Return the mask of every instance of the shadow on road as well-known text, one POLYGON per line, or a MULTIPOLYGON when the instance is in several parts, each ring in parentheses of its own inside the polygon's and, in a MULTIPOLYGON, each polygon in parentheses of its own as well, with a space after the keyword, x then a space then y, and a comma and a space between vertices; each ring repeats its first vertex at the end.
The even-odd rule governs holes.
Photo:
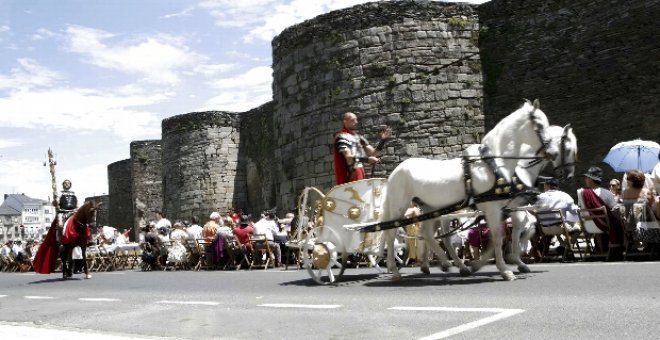
MULTIPOLYGON (((56 278, 52 278, 36 281, 30 282, 27 284, 40 284, 58 282, 64 282, 64 280, 60 277, 56 278)), ((67 278, 66 282, 67 281, 81 281, 82 279, 83 278, 79 278, 71 277, 72 278, 67 278)))
MULTIPOLYGON (((470 276, 461 276, 460 273, 433 273, 429 275, 421 273, 415 274, 403 274, 400 282, 391 282, 391 274, 359 274, 349 275, 347 270, 335 284, 328 286, 333 287, 338 287, 356 285, 362 285, 368 287, 377 287, 400 286, 408 287, 465 285, 504 281, 498 272, 481 272, 475 273, 470 276)), ((310 278, 285 282, 281 283, 282 286, 310 286, 308 287, 321 286, 310 278)), ((528 278, 544 272, 537 270, 530 273, 516 273, 516 280, 524 280, 528 278)))
MULTIPOLYGON (((329 286, 339 286, 352 284, 366 282, 376 279, 380 276, 376 273, 372 274, 358 274, 350 275, 345 272, 337 283, 329 286)), ((284 282, 279 285, 286 286, 292 285, 297 286, 322 286, 315 282, 311 277, 306 279, 284 282)))

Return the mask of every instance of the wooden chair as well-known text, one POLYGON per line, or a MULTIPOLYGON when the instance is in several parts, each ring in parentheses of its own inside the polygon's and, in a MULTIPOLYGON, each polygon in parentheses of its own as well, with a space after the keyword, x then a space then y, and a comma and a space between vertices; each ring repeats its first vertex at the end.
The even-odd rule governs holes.
POLYGON ((202 269, 207 270, 211 267, 209 263, 211 262, 209 260, 210 252, 206 250, 209 249, 212 243, 211 241, 201 238, 203 239, 196 239, 197 247, 197 251, 199 255, 198 261, 193 269, 194 271, 198 271, 202 269))
POLYGON ((581 223, 583 235, 584 235, 586 240, 587 252, 592 256, 606 253, 599 241, 595 243, 594 237, 597 235, 604 235, 605 233, 596 224, 593 220, 597 220, 606 225, 608 230, 610 229, 610 221, 608 216, 606 206, 601 206, 603 207, 592 209, 578 209, 578 215, 581 223), (594 250, 598 247, 598 251, 594 250))
POLYGON ((231 269, 239 270, 243 264, 248 267, 250 266, 250 260, 248 256, 247 252, 244 246, 242 246, 236 238, 228 235, 224 237, 225 242, 224 246, 225 254, 225 260, 222 270, 231 269))
POLYGON ((110 271, 116 269, 117 258, 114 253, 110 252, 104 245, 101 244, 97 246, 99 250, 98 257, 99 264, 97 270, 97 271, 102 272, 110 271))
POLYGON ((250 264, 249 269, 256 267, 263 266, 265 270, 270 265, 274 265, 271 260, 274 257, 265 234, 255 234, 250 237, 250 242, 251 240, 253 250, 250 264), (265 261, 261 258, 265 256, 265 261))
MULTIPOLYGON (((562 212, 560 209, 540 209, 540 210, 531 210, 537 221, 537 231, 541 237, 551 238, 553 236, 557 238, 560 243, 564 248, 562 255, 562 261, 566 260, 569 253, 577 250, 582 260, 582 253, 579 244, 573 240, 566 227, 566 222, 562 212)), ((548 246, 546 244, 542 252, 542 256, 546 256, 548 246)))
POLYGON ((5 272, 15 272, 19 270, 19 266, 18 265, 12 256, 10 256, 0 255, 0 260, 2 263, 2 271, 5 272))

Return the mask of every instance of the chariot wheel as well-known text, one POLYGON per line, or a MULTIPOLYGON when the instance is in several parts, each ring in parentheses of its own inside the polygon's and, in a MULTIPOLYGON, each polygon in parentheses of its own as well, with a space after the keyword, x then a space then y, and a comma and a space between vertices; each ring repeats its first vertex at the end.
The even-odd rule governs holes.
POLYGON ((333 284, 339 281, 346 268, 347 260, 347 254, 343 246, 337 233, 330 228, 328 228, 332 236, 329 241, 319 242, 314 236, 312 232, 309 232, 300 250, 300 254, 304 266, 313 280, 319 284, 326 285, 333 284))

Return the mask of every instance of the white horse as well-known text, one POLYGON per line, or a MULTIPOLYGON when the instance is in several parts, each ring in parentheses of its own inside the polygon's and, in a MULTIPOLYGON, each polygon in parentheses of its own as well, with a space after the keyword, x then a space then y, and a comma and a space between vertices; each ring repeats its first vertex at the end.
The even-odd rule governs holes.
MULTIPOLYGON (((652 171, 651 176, 651 180, 653 184, 652 189, 653 187, 656 191, 656 195, 660 195, 660 161, 654 168, 652 171)), ((660 154, 659 157, 660 159, 660 154)))
MULTIPOLYGON (((472 189, 475 195, 487 192, 495 186, 497 180, 491 168, 483 160, 474 162, 470 168, 470 181, 465 181, 463 160, 459 158, 444 160, 434 160, 418 158, 409 158, 394 169, 388 179, 381 221, 390 221, 400 219, 413 199, 423 204, 428 209, 439 209, 452 206, 468 198, 468 190, 472 189)), ((546 115, 540 109, 536 99, 533 104, 527 101, 520 108, 503 119, 483 138, 482 143, 492 151, 497 168, 503 177, 510 179, 519 159, 523 145, 527 145, 548 157, 556 157, 559 151, 546 145, 544 134, 549 125, 546 115)), ((477 208, 483 211, 489 224, 494 225, 501 224, 503 201, 477 203, 477 208)), ((508 280, 516 279, 504 262, 501 249, 502 237, 493 232, 497 267, 503 277, 508 280)), ((426 242, 440 258, 442 269, 448 269, 451 264, 436 242, 426 242)), ((394 262, 394 252, 387 252, 387 265, 394 281, 400 280, 401 276, 394 262)), ((387 249, 394 249, 395 229, 386 230, 387 249)), ((425 238, 432 239, 432 222, 425 221, 422 228, 425 238)))
MULTIPOLYGON (((558 177, 569 178, 573 177, 577 158, 577 140, 569 124, 563 128, 558 126, 550 126, 547 130, 548 144, 550 148, 559 150, 559 154, 552 161, 554 171, 558 177)), ((526 273, 530 272, 529 267, 520 259, 521 242, 525 243, 535 234, 535 218, 527 211, 513 211, 509 214, 512 220, 512 251, 508 260, 517 265, 520 272, 526 273)), ((525 160, 521 160, 515 170, 516 175, 528 186, 533 186, 540 173, 550 161, 542 158, 541 162, 525 160)), ((461 273, 465 274, 470 272, 463 262, 459 259, 453 247, 452 248, 445 238, 443 241, 455 265, 459 267, 461 273)), ((481 260, 472 262, 473 271, 480 269, 484 264, 486 260, 492 258, 494 248, 490 246, 481 256, 481 260)), ((527 200, 523 198, 517 198, 510 201, 501 201, 509 208, 514 208, 524 206, 528 204, 527 200)), ((428 256, 425 256, 421 264, 421 270, 425 273, 429 273, 428 266, 428 256)), ((499 229, 503 224, 491 225, 491 235, 504 233, 499 229)), ((523 146, 523 154, 535 153, 534 149, 528 146, 523 146)), ((474 152, 474 145, 467 149, 474 152)))

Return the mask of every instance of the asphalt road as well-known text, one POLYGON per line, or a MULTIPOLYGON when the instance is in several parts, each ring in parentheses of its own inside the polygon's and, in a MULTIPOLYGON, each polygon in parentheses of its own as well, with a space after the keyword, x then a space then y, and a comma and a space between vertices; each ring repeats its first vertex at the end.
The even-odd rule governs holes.
POLYGON ((493 266, 487 266, 472 277, 461 277, 456 272, 442 273, 436 267, 429 276, 421 274, 417 268, 403 268, 403 282, 393 284, 387 274, 378 275, 374 269, 347 269, 340 284, 333 286, 316 286, 304 270, 204 271, 153 272, 127 271, 96 273, 89 281, 76 274, 73 280, 61 281, 59 274, 47 275, 11 273, 0 273, 0 336, 15 334, 10 339, 37 338, 46 333, 43 338, 54 339, 62 332, 61 339, 120 339, 125 338, 226 339, 411 339, 448 337, 458 339, 584 339, 589 338, 610 339, 657 339, 660 316, 660 262, 597 263, 557 263, 531 265, 533 273, 517 275, 518 279, 511 282, 503 281, 493 266))

